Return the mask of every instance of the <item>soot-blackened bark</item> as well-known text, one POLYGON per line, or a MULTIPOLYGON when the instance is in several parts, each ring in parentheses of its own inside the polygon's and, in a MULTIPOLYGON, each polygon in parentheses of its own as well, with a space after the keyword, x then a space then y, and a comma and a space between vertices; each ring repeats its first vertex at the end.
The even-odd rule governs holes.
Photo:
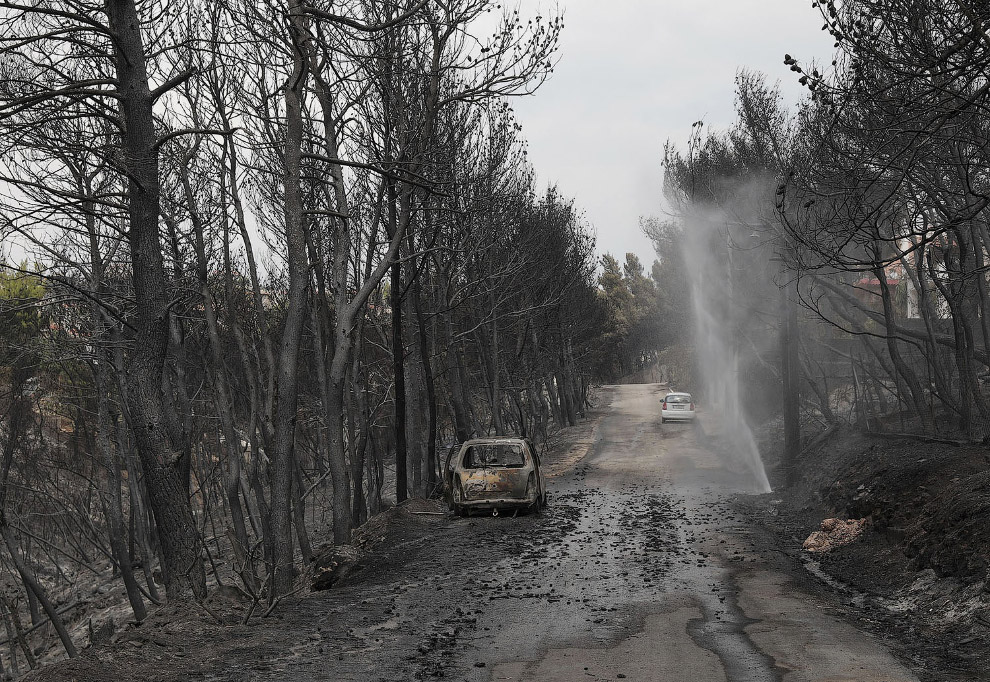
POLYGON ((427 405, 427 426, 426 459, 427 483, 430 489, 437 483, 438 469, 436 445, 437 435, 437 396, 429 340, 423 308, 422 293, 420 283, 418 279, 413 284, 414 296, 414 305, 418 330, 420 355, 423 368, 427 405))
POLYGON ((402 286, 401 263, 397 254, 390 271, 390 294, 392 313, 392 351, 395 395, 394 399, 395 411, 394 424, 396 447, 395 455, 396 469, 396 502, 401 503, 408 498, 406 438, 406 398, 404 364, 404 351, 402 327, 402 286))
POLYGON ((309 277, 301 184, 301 170, 303 127, 303 100, 308 74, 306 50, 307 31, 302 1, 292 0, 289 4, 289 30, 292 43, 293 69, 285 86, 286 132, 284 151, 284 212, 286 251, 289 286, 286 317, 277 361, 276 380, 277 401, 271 483, 271 516, 273 585, 275 595, 287 594, 293 588, 293 546, 291 534, 291 496, 298 389, 297 372, 299 349, 304 320, 307 312, 307 293, 309 277))
POLYGON ((898 347, 896 338, 892 332, 896 327, 893 304, 890 290, 887 280, 886 273, 883 268, 877 268, 872 271, 879 284, 885 324, 887 329, 886 340, 889 355, 897 374, 901 376, 908 389, 911 404, 921 420, 926 432, 933 432, 933 427, 932 417, 925 404, 921 384, 912 368, 904 359, 898 347))
POLYGON ((787 469, 788 483, 794 482, 797 472, 797 461, 800 451, 800 416, 799 412, 801 375, 798 340, 797 308, 788 284, 781 292, 782 316, 781 333, 781 360, 783 392, 784 442, 784 458, 787 469))
POLYGON ((136 310, 136 331, 127 376, 131 400, 131 423, 161 544, 163 569, 167 595, 171 598, 182 596, 188 586, 197 598, 206 597, 205 574, 201 552, 201 542, 192 513, 187 486, 183 486, 184 453, 171 442, 162 387, 162 381, 169 329, 169 289, 166 282, 159 230, 160 207, 159 154, 139 16, 134 0, 107 0, 105 7, 115 44, 115 62, 121 111, 124 126, 123 155, 128 181, 128 232, 136 310))

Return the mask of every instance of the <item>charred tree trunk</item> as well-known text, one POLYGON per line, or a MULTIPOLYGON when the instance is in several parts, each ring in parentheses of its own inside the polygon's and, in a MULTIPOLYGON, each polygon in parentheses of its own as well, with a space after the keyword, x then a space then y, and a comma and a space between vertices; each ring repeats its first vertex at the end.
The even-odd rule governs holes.
MULTIPOLYGON (((357 331, 358 340, 351 366, 349 381, 353 398, 351 408, 348 412, 348 423, 352 485, 352 524, 355 528, 365 521, 368 515, 368 506, 364 491, 364 472, 366 464, 369 422, 367 411, 367 398, 360 355, 362 343, 363 325, 362 320, 357 331)), ((369 495, 372 497, 370 488, 373 484, 372 478, 368 477, 369 495)))
MULTIPOLYGON (((390 281, 391 327, 392 335, 391 339, 392 361, 394 388, 394 423, 396 482, 396 502, 401 503, 408 498, 406 426, 406 397, 402 316, 402 266, 399 252, 397 252, 390 268, 390 281)), ((394 184, 390 184, 388 193, 389 219, 389 236, 394 238, 397 230, 396 213, 396 195, 394 184)))
POLYGON ((294 478, 293 517, 296 535, 302 557, 308 563, 313 559, 314 555, 305 522, 305 500, 303 496, 306 491, 302 474, 302 466, 295 457, 293 469, 294 478))
MULTIPOLYGON (((107 474, 108 497, 106 505, 110 546, 114 557, 120 569, 127 596, 136 620, 141 622, 148 616, 138 583, 135 578, 132 565, 129 559, 123 514, 123 504, 121 488, 122 482, 120 466, 116 456, 111 435, 113 429, 108 405, 110 385, 105 362, 100 362, 94 367, 95 383, 97 394, 97 443, 107 474)), ((96 310, 92 310, 93 316, 100 313, 96 310)))
POLYGON ((11 669, 16 678, 20 675, 17 652, 19 648, 25 655, 30 668, 34 669, 36 665, 33 654, 28 644, 24 639, 23 634, 16 626, 12 608, 4 597, 0 596, 0 617, 3 621, 8 640, 11 669))
POLYGON ((5 512, 0 509, 0 532, 17 571, 21 577, 26 588, 33 591, 53 626, 67 654, 71 658, 77 656, 77 651, 65 626, 60 616, 33 572, 21 556, 11 529, 7 521, 5 512))
POLYGON ((797 480, 798 457, 801 449, 800 436, 800 386, 801 374, 799 350, 797 307, 790 290, 792 285, 788 283, 781 291, 781 372, 783 393, 784 445, 783 459, 789 485, 797 480))
MULTIPOLYGON (((139 463, 129 437, 130 433, 124 417, 118 417, 115 432, 117 450, 123 459, 127 474, 129 506, 129 525, 133 530, 134 539, 141 554, 141 564, 150 598, 156 604, 161 602, 161 597, 153 577, 156 555, 155 544, 152 539, 152 526, 148 511, 147 497, 142 479, 139 473, 139 463)), ((115 364, 118 368, 123 364, 121 359, 115 358, 115 364)), ((126 394, 120 397, 126 403, 126 394)), ((115 351, 115 356, 119 355, 119 351, 115 351)))
MULTIPOLYGON (((406 424, 408 465, 411 476, 411 490, 413 495, 419 497, 423 496, 423 484, 424 476, 426 419, 424 375, 421 357, 418 352, 411 352, 406 365, 407 411, 406 424)), ((419 347, 414 319, 407 315, 407 330, 410 334, 410 344, 415 348, 419 347)))
POLYGON ((573 403, 571 391, 569 390, 568 381, 566 374, 566 370, 562 367, 556 372, 557 392, 561 407, 561 415, 565 421, 560 425, 575 426, 577 422, 576 414, 573 403))
POLYGON ((889 354, 895 370, 904 381, 908 389, 913 408, 921 420, 926 432, 932 432, 933 428, 932 416, 926 408, 923 396, 923 390, 917 376, 911 368, 904 360, 897 345, 897 340, 892 332, 896 327, 892 300, 884 269, 876 268, 873 273, 879 282, 884 318, 888 332, 885 337, 889 354))
POLYGON ((284 212, 288 287, 287 312, 277 360, 276 381, 277 401, 271 471, 271 501, 270 505, 272 542, 273 597, 291 592, 294 577, 291 529, 291 492, 294 462, 298 393, 297 367, 304 319, 306 315, 309 276, 301 183, 301 170, 303 135, 303 100, 308 77, 307 40, 308 32, 302 0, 290 0, 288 5, 289 17, 288 31, 292 47, 292 70, 284 89, 286 120, 284 151, 284 212))
POLYGON ((436 448, 437 434, 437 398, 430 346, 425 317, 423 310, 422 291, 418 277, 413 284, 414 306, 419 338, 419 350, 424 375, 425 397, 427 405, 426 458, 427 484, 432 489, 437 483, 437 452, 436 448))
POLYGON ((458 442, 464 442, 472 437, 473 431, 469 414, 467 399, 464 389, 463 372, 454 332, 449 303, 444 318, 444 329, 446 333, 446 361, 450 404, 454 425, 455 436, 458 442))
POLYGON ((163 373, 169 331, 170 305, 159 234, 160 202, 158 143, 152 110, 153 98, 149 85, 139 16, 134 0, 106 0, 107 17, 114 36, 116 71, 124 129, 123 152, 128 180, 128 231, 137 314, 133 352, 129 368, 132 426, 161 543, 167 595, 171 598, 182 596, 187 584, 198 599, 206 597, 205 573, 201 552, 201 540, 193 517, 187 487, 183 486, 184 454, 169 435, 176 425, 168 423, 162 388, 163 373))
MULTIPOLYGON (((191 151, 179 170, 190 219, 193 225, 197 278, 199 282, 208 338, 210 362, 206 362, 206 373, 211 386, 227 457, 224 491, 231 518, 231 543, 235 561, 235 570, 251 594, 257 594, 257 586, 248 556, 249 543, 244 515, 240 499, 241 455, 240 439, 235 432, 233 409, 231 405, 226 377, 215 300, 208 281, 208 268, 204 227, 188 172, 188 163, 193 155, 191 151)), ((228 235, 225 221, 225 249, 228 235)))
MULTIPOLYGON (((122 453, 115 451, 112 422, 109 402, 113 384, 109 372, 113 365, 111 352, 104 347, 102 355, 91 367, 94 378, 97 406, 97 422, 95 444, 107 473, 108 492, 104 502, 109 528, 109 540, 113 557, 119 567, 129 602, 136 620, 143 621, 147 614, 140 588, 135 578, 127 542, 123 512, 121 467, 118 458, 122 453)), ((95 207, 91 201, 86 201, 86 225, 89 241, 90 271, 90 289, 97 295, 102 294, 104 264, 95 223, 95 207)), ((102 309, 95 300, 90 303, 90 314, 98 342, 106 342, 110 340, 102 309)), ((37 599, 30 587, 28 591, 33 608, 37 599)))

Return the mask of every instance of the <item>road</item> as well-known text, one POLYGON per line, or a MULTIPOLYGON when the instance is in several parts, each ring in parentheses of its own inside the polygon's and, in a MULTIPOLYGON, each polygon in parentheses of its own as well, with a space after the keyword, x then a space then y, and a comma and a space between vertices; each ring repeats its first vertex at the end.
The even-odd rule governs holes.
POLYGON ((611 389, 611 404, 598 423, 587 455, 574 465, 557 464, 550 479, 551 505, 543 514, 512 517, 423 517, 419 525, 345 586, 288 605, 275 633, 261 646, 244 646, 236 656, 230 642, 218 646, 215 666, 196 680, 357 680, 370 682, 444 678, 473 682, 528 680, 544 682, 594 680, 769 682, 905 682, 918 680, 874 639, 839 619, 827 598, 799 568, 781 568, 786 562, 768 560, 743 519, 735 514, 726 498, 752 487, 749 479, 700 443, 693 426, 658 423, 659 386, 633 385, 611 389))

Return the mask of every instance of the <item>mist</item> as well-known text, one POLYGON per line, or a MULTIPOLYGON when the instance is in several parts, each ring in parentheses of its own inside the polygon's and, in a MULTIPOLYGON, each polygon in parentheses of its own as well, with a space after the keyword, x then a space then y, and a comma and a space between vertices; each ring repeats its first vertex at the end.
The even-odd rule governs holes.
POLYGON ((730 195, 734 200, 722 206, 690 206, 678 219, 682 229, 681 254, 690 291, 694 325, 695 389, 711 419, 705 426, 716 431, 726 447, 721 449, 731 469, 746 475, 754 492, 770 492, 771 488, 753 429, 754 422, 776 412, 778 392, 770 388, 776 353, 778 292, 773 275, 772 248, 768 223, 759 212, 765 201, 767 181, 756 180, 734 188, 730 195))

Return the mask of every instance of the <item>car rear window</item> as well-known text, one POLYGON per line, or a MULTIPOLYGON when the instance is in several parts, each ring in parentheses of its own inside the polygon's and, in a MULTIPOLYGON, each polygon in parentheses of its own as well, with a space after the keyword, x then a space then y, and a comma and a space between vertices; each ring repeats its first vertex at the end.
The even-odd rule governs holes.
POLYGON ((668 403, 682 403, 686 404, 691 402, 691 396, 686 394, 681 394, 679 395, 669 395, 664 399, 668 403))
POLYGON ((483 444, 470 446, 464 456, 463 465, 466 468, 497 467, 523 467, 527 462, 521 445, 515 444, 483 444))

